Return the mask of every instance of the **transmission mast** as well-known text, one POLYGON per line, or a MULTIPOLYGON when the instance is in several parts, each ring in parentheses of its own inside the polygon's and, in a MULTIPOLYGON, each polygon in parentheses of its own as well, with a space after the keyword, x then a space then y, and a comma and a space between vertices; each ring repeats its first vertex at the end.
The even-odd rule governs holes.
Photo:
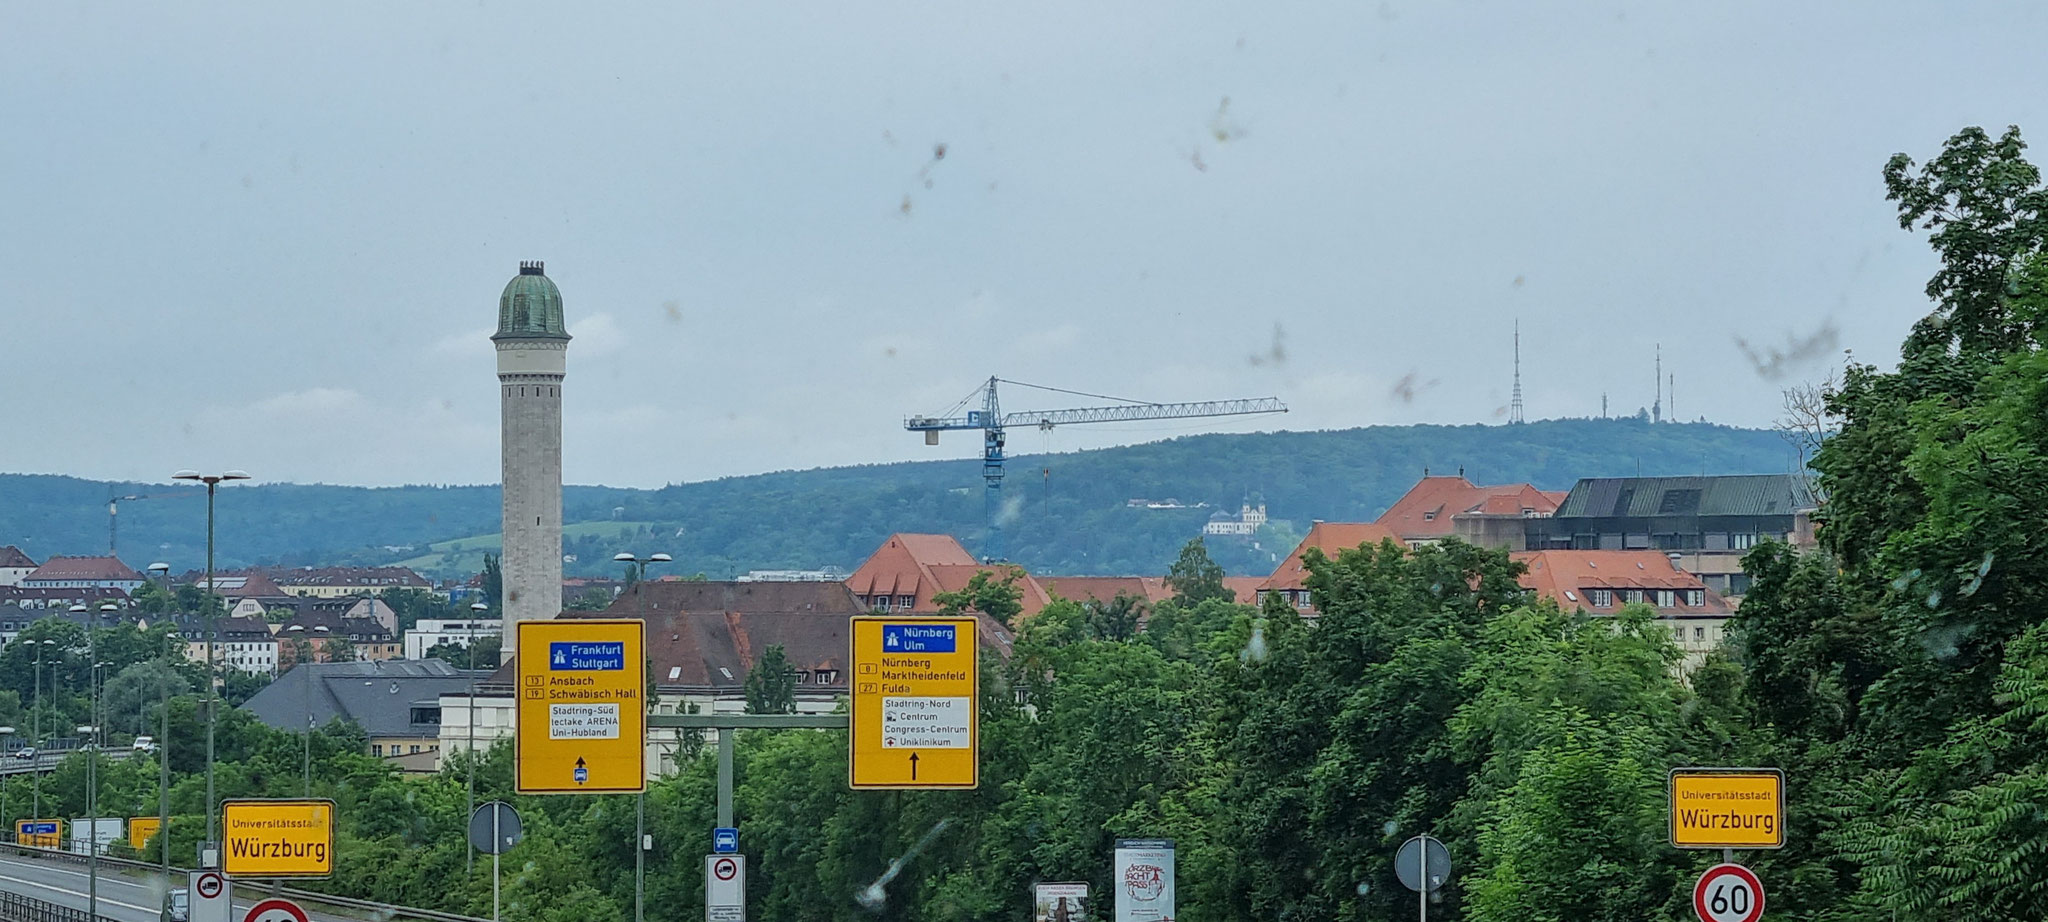
POLYGON ((1513 388, 1509 416, 1509 424, 1521 424, 1525 422, 1523 398, 1519 368, 1519 321, 1517 318, 1514 329, 1514 341, 1513 388))

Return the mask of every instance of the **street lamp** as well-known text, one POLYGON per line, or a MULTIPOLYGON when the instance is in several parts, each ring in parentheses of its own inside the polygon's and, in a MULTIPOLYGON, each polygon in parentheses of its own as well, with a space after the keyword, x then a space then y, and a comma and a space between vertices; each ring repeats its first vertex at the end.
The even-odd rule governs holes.
MULTIPOLYGON (((644 922, 644 866, 647 841, 645 830, 645 790, 636 796, 635 889, 635 922, 644 922)), ((627 552, 621 552, 615 555, 614 560, 639 569, 635 583, 636 595, 640 601, 645 601, 644 588, 647 567, 655 563, 667 563, 673 559, 668 553, 657 553, 643 559, 627 552)), ((651 701, 645 706, 652 707, 651 701)), ((643 623, 647 619, 643 613, 643 623)), ((641 786, 645 787, 644 777, 641 786)))
MULTIPOLYGON (((160 851, 161 869, 165 880, 169 880, 168 793, 169 779, 168 761, 169 751, 168 686, 165 680, 170 669, 167 649, 160 652, 161 668, 158 672, 157 679, 160 695, 160 732, 157 742, 157 759, 159 763, 159 824, 155 843, 160 851)), ((171 566, 163 561, 149 564, 148 571, 160 579, 167 594, 171 592, 168 574, 171 566)), ((172 595, 170 603, 175 611, 175 601, 172 595)))
POLYGON ((204 474, 191 470, 181 470, 173 474, 173 479, 205 483, 207 490, 206 592, 207 609, 205 615, 208 636, 207 657, 207 687, 202 699, 206 704, 207 742, 205 808, 207 823, 206 845, 213 849, 216 863, 218 859, 215 808, 215 781, 214 776, 218 670, 216 655, 218 640, 216 587, 214 577, 215 528, 215 499, 217 487, 221 482, 251 479, 250 475, 237 469, 215 474, 204 474))
MULTIPOLYGON (((475 771, 476 755, 474 751, 474 697, 476 664, 476 635, 477 623, 491 607, 486 602, 478 601, 469 605, 472 615, 468 625, 468 643, 465 649, 469 675, 466 706, 465 741, 465 753, 467 765, 467 816, 475 813, 475 771)), ((473 869, 474 848, 466 850, 466 872, 473 869)))
MULTIPOLYGON (((0 750, 6 750, 5 742, 15 734, 15 728, 8 726, 0 726, 0 750)), ((5 803, 6 775, 0 775, 0 819, 6 816, 5 803)))
MULTIPOLYGON (((44 648, 56 646, 57 642, 53 639, 45 639, 28 642, 35 647, 36 655, 34 674, 36 708, 32 733, 32 746, 39 746, 42 742, 40 724, 44 703, 41 694, 41 680, 43 673, 42 655, 44 648)), ((42 816, 40 806, 40 780, 42 773, 39 768, 43 758, 43 753, 39 751, 31 762, 34 818, 40 820, 42 816)))

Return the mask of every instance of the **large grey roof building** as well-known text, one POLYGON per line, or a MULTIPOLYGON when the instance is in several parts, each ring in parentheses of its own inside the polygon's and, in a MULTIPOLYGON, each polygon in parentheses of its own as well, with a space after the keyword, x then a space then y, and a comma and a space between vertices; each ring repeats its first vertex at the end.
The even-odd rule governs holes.
POLYGON ((243 708, 273 728, 299 733, 307 724, 309 712, 315 726, 337 719, 352 721, 365 729, 372 754, 388 758, 436 752, 441 722, 441 695, 463 693, 472 683, 469 674, 440 659, 414 661, 400 660, 366 662, 302 664, 292 668, 244 704, 243 708))
POLYGON ((1728 596, 1741 596, 1749 583, 1739 566, 1740 557, 1761 540, 1776 540, 1803 547, 1813 544, 1813 513, 1819 504, 1805 478, 1794 474, 1611 478, 1580 479, 1551 517, 1527 519, 1523 524, 1526 549, 1632 550, 1653 548, 1674 556, 1681 567, 1702 577, 1709 588, 1728 596))

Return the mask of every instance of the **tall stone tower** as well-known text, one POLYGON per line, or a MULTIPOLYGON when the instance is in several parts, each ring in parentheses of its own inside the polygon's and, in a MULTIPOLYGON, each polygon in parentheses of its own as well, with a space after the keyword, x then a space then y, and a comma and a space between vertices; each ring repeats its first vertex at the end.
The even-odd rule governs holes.
POLYGON ((568 341, 559 289, 545 276, 543 262, 521 262, 519 274, 509 281, 500 297, 498 329, 492 338, 497 351, 502 413, 503 552, 501 558, 504 618, 502 661, 509 662, 516 645, 516 624, 522 620, 555 618, 561 610, 562 540, 561 390, 568 341))

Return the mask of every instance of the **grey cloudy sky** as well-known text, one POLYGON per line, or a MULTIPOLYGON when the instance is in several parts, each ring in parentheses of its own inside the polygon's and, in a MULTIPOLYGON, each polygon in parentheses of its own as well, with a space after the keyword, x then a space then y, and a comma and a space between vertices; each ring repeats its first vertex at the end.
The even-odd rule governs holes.
MULTIPOLYGON (((1926 157, 1962 125, 2047 129, 2038 43, 2048 24, 2040 6, 1951 3, 1159 3, 1002 4, 9 4, 0 8, 0 347, 10 391, 0 469, 157 480, 182 467, 243 467, 264 479, 377 484, 497 480, 497 399, 489 334, 498 292, 522 259, 546 259, 575 333, 565 397, 566 479, 636 486, 813 465, 975 455, 978 439, 955 435, 934 450, 900 428, 904 415, 945 409, 988 374, 1159 401, 1276 394, 1295 408, 1285 420, 1150 424, 1016 434, 1013 450, 1064 450, 1196 431, 1498 421, 1508 401, 1511 322, 1520 318, 1530 416, 1597 414, 1603 390, 1622 413, 1651 402, 1651 348, 1661 341, 1680 416, 1759 426, 1775 415, 1780 382, 1758 375, 1734 336, 1776 348, 1833 328, 1834 346, 1786 367, 1788 380, 1819 377, 1843 350, 1889 362, 1933 266, 1923 241, 1897 229, 1878 171, 1894 150, 1926 157)), ((1071 399, 1017 391, 1010 408, 1070 405, 1071 399)))

